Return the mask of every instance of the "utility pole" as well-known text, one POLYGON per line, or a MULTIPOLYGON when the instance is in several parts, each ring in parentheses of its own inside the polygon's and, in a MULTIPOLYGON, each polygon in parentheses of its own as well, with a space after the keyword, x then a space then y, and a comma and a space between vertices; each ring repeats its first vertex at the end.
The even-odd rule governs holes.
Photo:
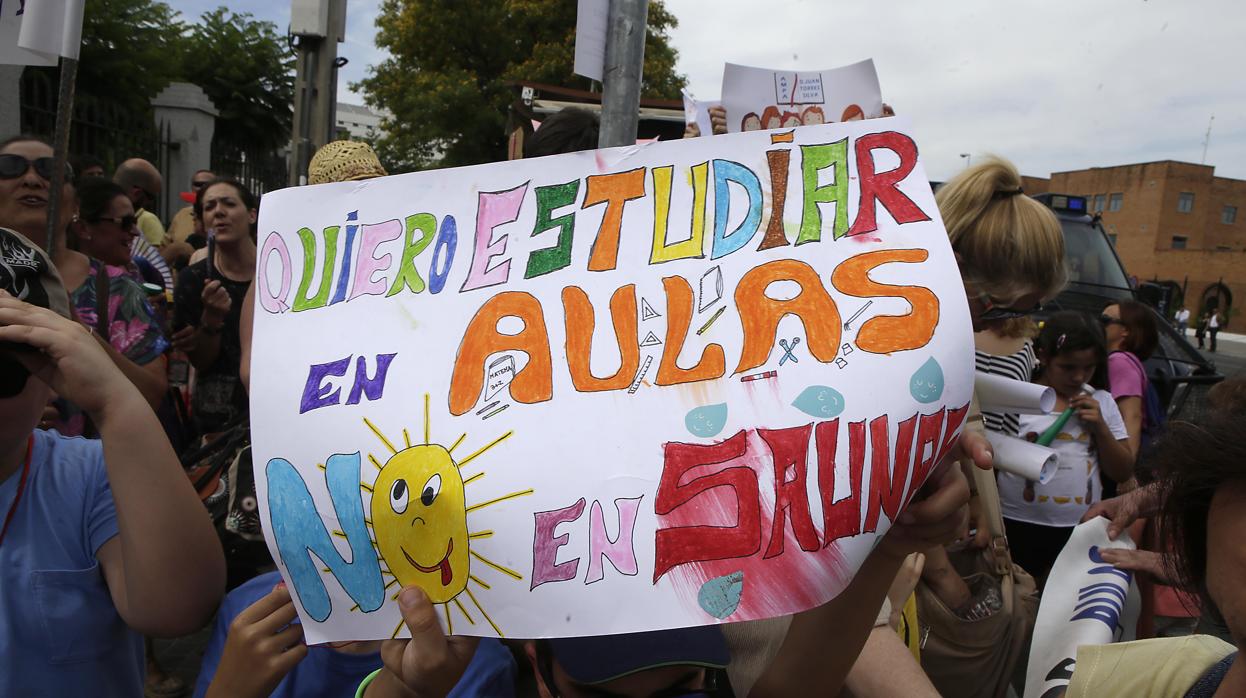
POLYGON ((647 29, 648 0, 610 0, 603 79, 602 114, 598 145, 602 148, 635 144, 637 135, 641 78, 643 74, 644 48, 647 29))
POLYGON ((288 179, 290 186, 303 185, 311 157, 317 149, 335 138, 336 132, 336 100, 338 71, 346 61, 337 57, 337 44, 344 40, 346 17, 346 0, 293 0, 290 33, 297 38, 297 55, 294 109, 288 179))

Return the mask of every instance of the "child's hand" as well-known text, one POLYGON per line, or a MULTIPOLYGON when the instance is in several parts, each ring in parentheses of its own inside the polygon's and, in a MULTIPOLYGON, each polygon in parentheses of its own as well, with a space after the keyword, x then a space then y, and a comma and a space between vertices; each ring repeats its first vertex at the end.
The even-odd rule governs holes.
POLYGON ((94 418, 99 417, 111 401, 137 392, 85 326, 63 317, 51 310, 22 302, 0 289, 0 340, 25 345, 39 351, 15 353, 15 357, 35 376, 46 383, 59 395, 80 407, 94 418))
POLYGON ((282 583, 242 612, 232 621, 216 673, 205 695, 209 698, 229 696, 238 698, 261 697, 269 696, 281 681, 307 654, 308 649, 303 640, 303 627, 298 623, 291 624, 297 614, 288 590, 282 583))
POLYGON ((1105 425, 1098 400, 1091 395, 1081 394, 1072 398, 1069 403, 1074 409, 1078 418, 1089 427, 1097 431, 1102 429, 1105 425))
POLYGON ((391 640, 383 643, 381 653, 385 671, 368 687, 367 698, 387 696, 415 696, 419 698, 447 695, 459 681, 475 653, 480 638, 447 636, 442 631, 435 609, 424 592, 415 586, 404 588, 398 598, 403 619, 412 636, 410 640, 391 640))
POLYGON ((708 110, 712 127, 713 135, 721 135, 727 133, 727 117, 725 108, 720 105, 710 107, 708 110))

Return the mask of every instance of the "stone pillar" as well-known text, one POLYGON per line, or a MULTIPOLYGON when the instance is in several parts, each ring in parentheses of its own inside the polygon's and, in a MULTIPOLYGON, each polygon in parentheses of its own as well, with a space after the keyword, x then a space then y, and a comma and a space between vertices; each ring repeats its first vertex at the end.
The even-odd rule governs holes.
POLYGON ((189 83, 174 82, 151 100, 156 126, 171 140, 168 165, 162 174, 164 178, 162 210, 168 219, 179 209, 188 205, 177 195, 181 192, 189 190, 191 178, 196 170, 210 168, 211 147, 216 119, 219 112, 201 88, 189 83))

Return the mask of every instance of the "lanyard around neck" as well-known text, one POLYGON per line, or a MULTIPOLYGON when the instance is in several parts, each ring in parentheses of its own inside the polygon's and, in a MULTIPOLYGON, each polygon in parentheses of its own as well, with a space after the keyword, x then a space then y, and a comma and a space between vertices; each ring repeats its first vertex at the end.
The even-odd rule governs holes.
POLYGON ((21 499, 28 479, 32 458, 34 436, 32 434, 28 441, 27 450, 17 490, 14 499, 4 520, 3 527, 0 531, 0 545, 2 545, 21 499))

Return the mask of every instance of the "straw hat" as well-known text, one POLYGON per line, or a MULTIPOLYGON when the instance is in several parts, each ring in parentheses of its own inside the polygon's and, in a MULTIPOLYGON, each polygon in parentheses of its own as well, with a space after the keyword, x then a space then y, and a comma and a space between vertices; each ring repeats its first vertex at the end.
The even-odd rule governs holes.
POLYGON ((308 184, 314 184, 362 180, 388 175, 373 149, 366 143, 355 141, 335 141, 326 144, 317 151, 309 163, 308 184))

